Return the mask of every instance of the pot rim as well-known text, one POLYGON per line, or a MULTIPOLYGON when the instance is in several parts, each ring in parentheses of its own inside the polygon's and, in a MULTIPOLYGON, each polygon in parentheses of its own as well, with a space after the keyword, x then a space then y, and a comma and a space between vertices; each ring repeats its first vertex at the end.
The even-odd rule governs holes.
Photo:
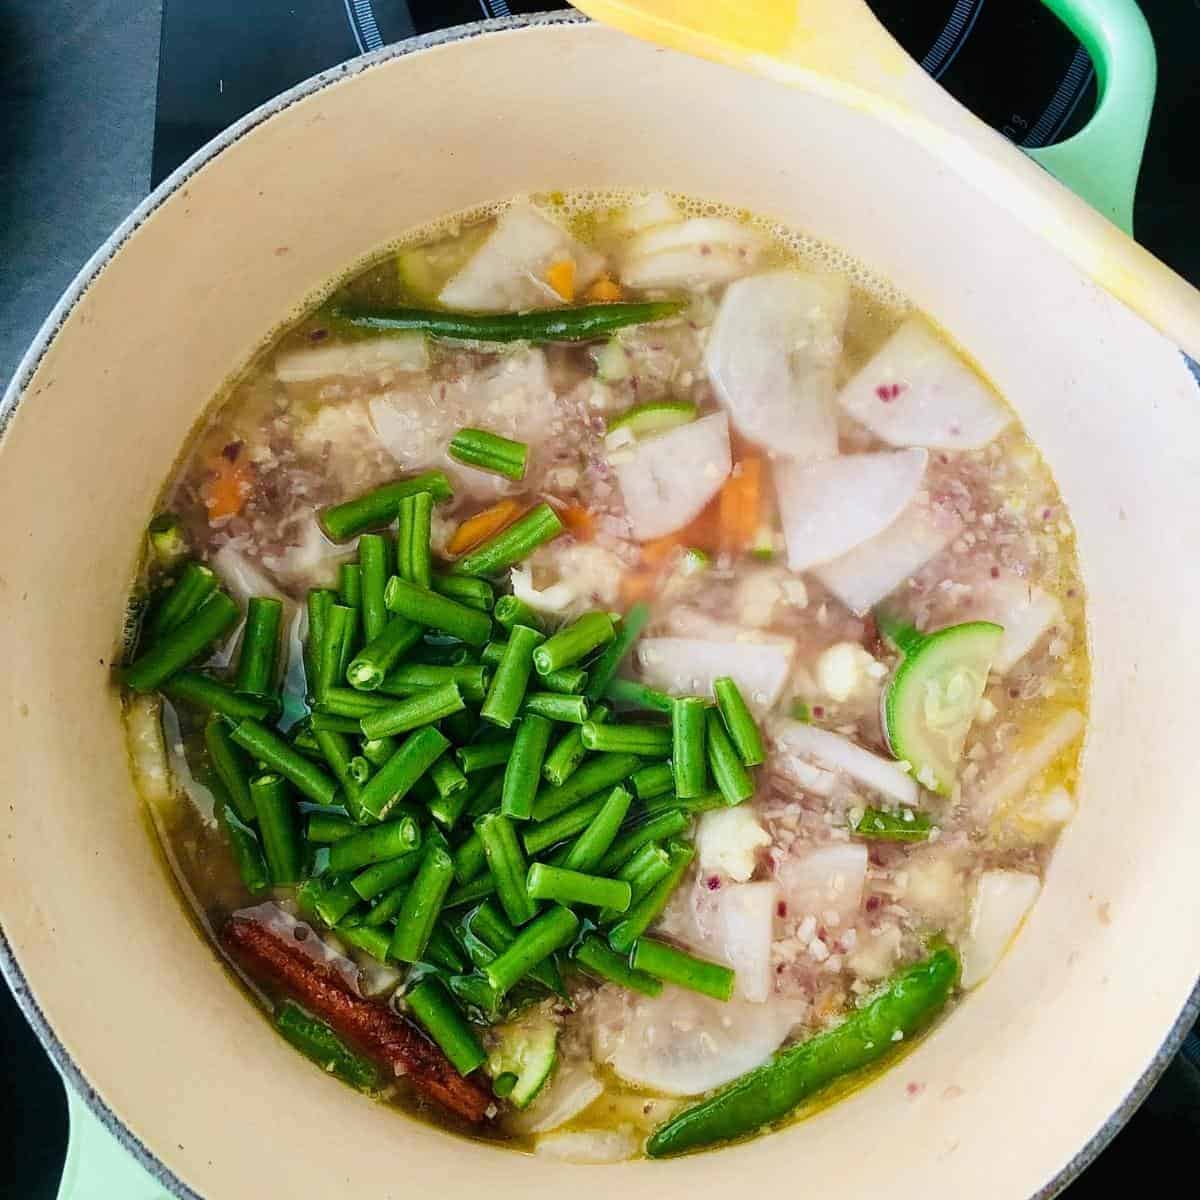
MULTIPOLYGON (((19 363, 0 401, 0 441, 21 402, 26 388, 65 321, 103 269, 148 218, 194 174, 267 119, 331 85, 379 65, 424 50, 493 33, 519 29, 588 23, 582 14, 569 10, 505 17, 469 23, 410 38, 347 61, 300 82, 249 112, 191 155, 140 202, 86 262, 45 319, 19 363)), ((159 1184, 181 1200, 205 1200, 180 1178, 114 1112, 83 1073, 41 1009, 0 923, 0 972, 38 1040, 65 1080, 109 1133, 159 1184)), ((1178 1051, 1190 1027, 1200 1018, 1200 977, 1149 1065, 1103 1124, 1054 1177, 1028 1199, 1049 1200, 1068 1186, 1094 1161, 1141 1105, 1178 1051)), ((1200 384, 1200 372, 1189 364, 1200 384)))

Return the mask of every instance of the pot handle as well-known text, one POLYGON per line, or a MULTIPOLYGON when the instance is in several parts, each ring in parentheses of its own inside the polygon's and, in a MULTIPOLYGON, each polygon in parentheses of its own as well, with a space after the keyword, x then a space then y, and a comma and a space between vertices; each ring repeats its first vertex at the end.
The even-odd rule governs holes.
POLYGON ((172 1200, 167 1190, 153 1179, 102 1123, 69 1083, 65 1083, 69 1118, 69 1139, 66 1158, 56 1200, 110 1200, 118 1196, 123 1200, 172 1200))
POLYGON ((1026 150, 1029 156, 1127 233, 1132 233, 1133 201, 1156 88, 1156 57, 1153 39, 1143 13, 1135 0, 1042 0, 1084 45, 1096 70, 1099 99, 1090 121, 1077 134, 1058 144, 1026 150))

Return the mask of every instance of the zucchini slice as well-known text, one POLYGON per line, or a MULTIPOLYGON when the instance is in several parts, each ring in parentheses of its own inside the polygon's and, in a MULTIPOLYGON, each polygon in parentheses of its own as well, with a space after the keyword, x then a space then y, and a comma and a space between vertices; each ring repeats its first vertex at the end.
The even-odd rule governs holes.
POLYGON ((638 405, 611 419, 607 426, 607 434, 620 430, 626 430, 636 439, 666 432, 695 420, 698 414, 697 406, 689 402, 679 401, 660 401, 638 405))
POLYGON ((882 696, 883 726, 891 752, 899 760, 909 764, 919 784, 940 795, 948 795, 953 788, 963 746, 985 688, 991 664, 999 648, 1004 628, 991 622, 978 621, 951 626, 925 637, 910 629, 882 626, 905 655, 882 696))
POLYGON ((530 1013, 521 1020, 496 1029, 498 1040, 489 1053, 487 1069, 492 1078, 498 1080, 505 1076, 516 1076, 507 1097, 518 1110, 527 1107, 549 1079, 557 1063, 557 1042, 558 1028, 552 1019, 540 1013, 530 1013))

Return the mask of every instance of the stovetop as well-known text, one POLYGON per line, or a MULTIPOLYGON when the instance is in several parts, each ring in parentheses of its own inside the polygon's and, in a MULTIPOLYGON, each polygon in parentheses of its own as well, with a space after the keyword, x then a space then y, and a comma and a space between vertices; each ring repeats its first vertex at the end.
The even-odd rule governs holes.
MULTIPOLYGON (((303 78, 361 52, 411 35, 482 18, 565 6, 532 0, 250 0, 164 0, 153 134, 153 183, 246 111, 303 78)), ((1018 144, 1034 147, 1067 135, 1082 123, 1094 99, 1095 83, 1086 54, 1036 0, 868 0, 907 50, 962 103, 1018 144)), ((1200 126, 1200 74, 1194 66, 1194 48, 1200 41, 1200 0, 1142 0, 1158 43, 1160 85, 1135 213, 1138 240, 1192 281, 1200 285, 1200 244, 1194 216, 1200 211, 1200 163, 1194 131, 1200 126)), ((6 1105, 0 1128, 0 1194, 42 1200, 55 1194, 65 1140, 65 1108, 57 1078, 4 988, 0 986, 0 1094, 20 1100, 6 1105)), ((1153 1164, 1157 1176, 1187 1178, 1188 1159, 1200 1133, 1200 1043, 1193 1038, 1191 1063, 1183 1055, 1174 1062, 1139 1112, 1092 1168, 1068 1191, 1071 1200, 1102 1196, 1126 1178, 1147 1182, 1146 1165, 1153 1164)), ((72 67, 112 52, 134 56, 119 69, 144 71, 145 41, 121 40, 117 24, 134 25, 122 0, 7 0, 0 8, 0 36, 0 48, 16 48, 15 88, 23 87, 21 34, 45 31, 75 45, 45 53, 45 63, 72 67)), ((26 165, 25 112, 36 110, 36 95, 16 94, 29 108, 5 107, 5 80, 0 72, 0 112, 13 111, 17 120, 0 123, 0 169, 9 149, 13 163, 26 165)), ((0 187, 0 271, 18 259, 22 196, 0 187)), ((45 249, 46 259, 60 275, 120 214, 100 221, 85 249, 45 249)), ((151 118, 149 96, 143 106, 123 110, 120 117, 139 127, 151 118)), ((27 185, 26 213, 44 204, 27 185)), ((5 332, 4 309, 0 295, 0 333, 5 332)), ((63 109, 79 103, 72 92, 63 109)))

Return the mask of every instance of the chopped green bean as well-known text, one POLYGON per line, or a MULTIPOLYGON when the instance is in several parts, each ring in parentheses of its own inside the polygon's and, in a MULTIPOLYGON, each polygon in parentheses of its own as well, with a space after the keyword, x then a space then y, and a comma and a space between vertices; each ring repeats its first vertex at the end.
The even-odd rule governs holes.
POLYGON ((639 800, 646 801, 674 794, 674 771, 672 762, 658 762, 647 765, 634 773, 630 780, 633 791, 639 800))
POLYGON ((382 686, 389 671, 421 640, 423 631, 421 626, 402 617, 396 617, 387 621, 382 630, 364 646, 350 662, 346 672, 346 678, 353 688, 372 692, 382 686))
POLYGON ((603 874, 610 874, 616 871, 643 846, 683 833, 689 826, 690 818, 677 808, 662 811, 639 823, 614 841, 596 869, 603 874))
POLYGON ((585 971, 601 979, 651 997, 659 995, 663 986, 660 980, 642 971, 635 970, 630 967, 626 956, 617 954, 599 937, 590 933, 573 950, 572 957, 585 971))
POLYGON ((477 832, 474 832, 456 848, 453 855, 455 880, 460 884, 465 884, 478 877, 486 869, 486 857, 482 840, 477 832))
POLYGON ((684 799, 677 797, 673 790, 663 795, 643 802, 642 811, 645 816, 656 815, 668 810, 678 810, 690 816, 695 816, 701 813, 714 810, 725 806, 725 799, 718 790, 710 790, 700 796, 684 799))
POLYGON ((493 640, 488 642, 479 652, 480 660, 483 665, 494 668, 498 666, 503 659, 508 643, 504 641, 493 640))
POLYGON ((434 726, 424 726, 411 734, 394 753, 363 786, 360 798, 361 809, 377 820, 382 820, 398 801, 402 799, 450 745, 448 741, 434 726))
POLYGON ((507 917, 516 926, 523 925, 534 916, 537 907, 529 896, 526 886, 527 864, 515 829, 509 818, 499 813, 488 813, 476 820, 475 829, 481 839, 489 871, 495 881, 497 894, 507 917))
POLYGON ((460 430, 449 443, 448 452, 450 457, 463 464, 516 481, 522 480, 526 471, 529 447, 524 443, 505 438, 487 431, 468 427, 460 430))
POLYGON ((735 972, 726 966, 699 958, 666 943, 641 936, 633 946, 630 964, 634 970, 642 971, 662 980, 703 994, 722 1001, 728 1001, 732 996, 735 980, 735 972))
POLYGON ((308 590, 306 602, 307 630, 304 651, 304 661, 307 691, 311 697, 324 693, 326 682, 321 679, 328 614, 330 609, 337 599, 336 594, 328 589, 320 588, 308 590))
POLYGON ((585 693, 590 701, 594 702, 605 696, 618 670, 649 619, 650 611, 646 604, 639 602, 633 605, 622 619, 613 641, 609 644, 591 667, 589 684, 585 693))
POLYGON ((361 748, 363 756, 371 766, 378 767, 388 760, 395 752, 398 747, 397 739, 389 738, 365 739, 361 741, 361 748))
POLYGON ((469 607, 474 608, 486 613, 492 611, 494 600, 494 589, 487 581, 469 576, 439 575, 433 577, 431 584, 432 590, 469 607))
POLYGON ((162 599, 147 625, 146 639, 149 644, 155 642, 193 616, 218 587, 217 578, 212 569, 198 562, 192 561, 186 564, 176 582, 162 599))
POLYGON ((364 737, 369 739, 396 735, 429 725, 463 709, 466 703, 457 684, 451 681, 390 704, 363 717, 360 723, 364 737))
POLYGON ((754 766, 765 762, 765 750, 759 729, 735 681, 730 677, 720 677, 713 682, 713 692, 730 739, 744 766, 754 766))
POLYGON ((187 557, 189 550, 186 534, 177 515, 168 511, 157 515, 150 521, 147 531, 150 550, 159 566, 170 570, 187 557))
POLYGON ((521 706, 521 713, 537 715, 555 722, 582 726, 589 716, 589 707, 586 699, 579 695, 570 695, 547 691, 526 693, 521 706))
POLYGON ((358 896, 365 901, 369 901, 413 877, 419 868, 423 851, 418 849, 393 860, 372 865, 359 872, 351 881, 351 885, 358 896))
POLYGON ((494 878, 487 872, 464 884, 460 884, 450 891, 444 904, 447 909, 472 905, 496 893, 496 884, 494 878))
POLYGON ((384 599, 386 584, 391 573, 391 546, 386 538, 377 534, 363 534, 358 543, 362 588, 362 622, 364 643, 369 644, 381 634, 389 619, 384 599))
POLYGON ((503 595, 496 600, 493 614, 496 621, 506 630, 510 632, 515 625, 522 625, 544 633, 544 625, 540 614, 525 602, 513 595, 503 595))
POLYGON ((526 558, 539 546, 557 537, 563 532, 564 526, 552 508, 544 502, 537 505, 517 521, 456 561, 450 571, 457 575, 492 576, 526 558))
POLYGON ((534 900, 550 900, 569 905, 581 904, 623 912, 628 909, 631 897, 630 885, 622 881, 542 863, 534 863, 528 868, 526 888, 529 894, 534 900))
POLYGON ((540 855, 551 847, 580 833, 588 826, 603 807, 606 797, 600 794, 582 802, 550 819, 527 827, 522 836, 526 851, 531 856, 540 855))
POLYGON ((363 495, 326 509, 320 515, 320 523, 327 536, 335 542, 344 542, 370 528, 386 526, 396 519, 401 500, 418 492, 428 492, 439 504, 453 497, 453 491, 444 473, 440 471, 430 471, 418 476, 388 484, 363 495))
POLYGON ((308 814, 306 829, 306 837, 309 842, 324 844, 330 844, 341 840, 360 832, 360 827, 348 818, 337 814, 325 811, 315 811, 308 814))
POLYGON ((384 597, 388 609, 424 627, 437 629, 458 638, 469 645, 483 646, 491 635, 492 621, 490 616, 430 590, 421 588, 394 575, 388 582, 384 597))
POLYGON ((430 588, 432 584, 432 562, 430 545, 433 498, 429 491, 420 491, 405 497, 401 500, 398 509, 397 558, 397 573, 403 579, 422 588, 430 588))
MULTIPOLYGON (((567 730, 548 753, 542 770, 543 778, 553 786, 561 786, 576 771, 587 755, 587 750, 583 745, 580 727, 576 726, 567 730)), ((588 718, 595 723, 602 723, 608 719, 609 709, 604 704, 593 707, 588 718)))
POLYGON ((562 785, 540 788, 534 803, 533 820, 541 822, 555 816, 595 793, 609 789, 626 778, 642 764, 642 760, 634 754, 616 753, 598 755, 583 764, 562 785))
POLYGON ((247 604, 247 612, 235 680, 235 692, 261 698, 274 694, 275 689, 283 606, 280 600, 268 597, 252 597, 247 604))
POLYGON ((455 749, 455 757, 462 771, 469 776, 477 772, 505 765, 511 755, 515 742, 515 737, 505 737, 494 741, 477 742, 455 749))
POLYGON ((190 663, 237 623, 240 615, 236 603, 223 592, 215 591, 191 615, 168 631, 123 672, 124 683, 134 691, 143 692, 154 690, 190 663))
POLYGON ((390 956, 404 962, 416 962, 421 960, 453 879, 453 864, 449 853, 439 844, 431 842, 425 851, 420 867, 398 915, 396 929, 390 949, 390 956))
MULTIPOLYGON (((672 866, 670 857, 657 842, 652 842, 642 846, 613 876, 629 883, 631 890, 631 907, 637 904, 663 879, 671 872, 672 866)), ((598 914, 597 923, 603 926, 611 925, 621 918, 622 913, 605 909, 598 914)))
POLYGON ((402 857, 416 848, 420 842, 420 833, 416 823, 408 816, 364 829, 331 845, 329 860, 330 869, 338 873, 352 871, 369 865, 402 857))
POLYGON ((568 908, 555 904, 534 919, 518 933, 516 939, 490 963, 482 969, 487 981, 498 994, 506 993, 535 967, 572 941, 579 927, 579 920, 568 908))
POLYGON ((343 921, 359 905, 360 899, 348 880, 328 881, 320 879, 307 879, 297 891, 297 900, 303 911, 311 910, 315 917, 331 928, 343 921))
POLYGON ((424 954, 425 961, 453 972, 461 972, 467 967, 460 950, 459 946, 451 931, 449 915, 444 913, 435 925, 424 954))
POLYGON ((478 664, 448 665, 430 665, 423 663, 403 663, 390 672, 377 690, 388 695, 409 696, 449 682, 457 683, 465 700, 474 703, 482 702, 486 694, 488 671, 486 667, 478 664))
POLYGON ((708 761, 713 779, 728 805, 735 806, 750 798, 754 792, 754 782, 730 740, 719 712, 715 710, 709 710, 706 715, 708 761))
POLYGON ((542 716, 531 714, 523 717, 518 725, 512 753, 505 767, 502 789, 501 810, 505 816, 518 820, 528 820, 531 816, 541 772, 552 730, 551 721, 542 716))
POLYGON ((267 890, 271 885, 271 879, 258 837, 252 828, 241 819, 231 804, 219 803, 215 806, 218 825, 224 832, 244 886, 251 895, 256 896, 267 890))
POLYGON ((554 693, 561 693, 573 696, 582 696, 588 681, 588 672, 579 667, 572 667, 552 672, 540 677, 541 686, 546 691, 554 693))
POLYGON ((615 677, 605 688, 604 695, 615 704, 622 705, 626 707, 669 714, 673 711, 674 701, 672 697, 638 682, 615 677))
POLYGON ((632 797, 626 789, 618 785, 609 794, 591 822, 572 845, 562 865, 566 869, 584 872, 597 871, 615 840, 632 802, 632 797))
POLYGON ((496 668, 480 713, 482 719, 508 729, 516 718, 527 689, 532 667, 532 654, 543 640, 543 635, 529 627, 518 625, 513 627, 509 641, 505 645, 504 654, 496 668))
POLYGON ((614 640, 615 634, 612 618, 609 613, 597 610, 583 614, 569 625, 559 630, 534 651, 534 667, 541 676, 572 666, 585 658, 594 650, 614 640))
MULTIPOLYGON (((506 919, 495 902, 491 900, 486 900, 462 921, 465 932, 484 944, 493 957, 507 949, 517 938, 518 932, 506 919)), ((566 999, 569 995, 554 960, 551 956, 530 970, 529 977, 543 986, 549 991, 566 999)))
POLYGON ((361 727, 358 719, 333 714, 321 711, 314 711, 309 718, 309 728, 314 732, 334 732, 356 736, 361 734, 361 727))
POLYGON ((361 805, 362 784, 355 769, 353 747, 348 737, 343 733, 333 730, 321 729, 314 727, 313 733, 322 757, 331 770, 341 789, 346 808, 355 822, 361 823, 367 818, 361 805))
POLYGON ((256 776, 250 780, 250 791, 255 807, 264 852, 272 882, 277 886, 298 883, 302 874, 302 856, 296 809, 284 779, 281 775, 269 773, 256 776))
POLYGON ((250 765, 231 737, 228 724, 213 714, 206 722, 204 732, 205 744, 213 770, 222 785, 233 808, 244 823, 254 821, 257 815, 249 787, 250 765))
POLYGON ((681 798, 691 798, 705 793, 707 780, 705 702, 694 696, 675 699, 672 712, 672 762, 675 792, 681 798))
MULTIPOLYGON (((326 620, 325 640, 322 647, 322 660, 319 679, 326 689, 344 685, 350 657, 349 650, 353 627, 357 618, 355 611, 335 602, 330 605, 326 620)), ((320 699, 319 692, 316 698, 320 699)))
POLYGON ((335 802, 338 792, 337 782, 315 764, 298 752, 277 733, 251 719, 244 719, 233 728, 231 738, 253 757, 286 778, 300 791, 318 804, 329 805, 335 802))
POLYGON ((477 1037, 440 980, 432 976, 427 976, 405 995, 408 1008, 458 1072, 465 1077, 486 1062, 487 1055, 477 1037))
POLYGON ((258 720, 264 720, 276 709, 275 702, 239 694, 226 685, 198 672, 183 669, 161 684, 161 689, 169 698, 187 703, 236 720, 251 717, 258 720))
POLYGON ((345 687, 329 687, 318 703, 318 710, 331 715, 350 717, 360 720, 364 716, 389 706, 395 701, 390 698, 376 693, 360 691, 345 687))
POLYGON ((338 936, 350 946, 364 952, 381 963, 387 963, 390 941, 390 935, 388 931, 368 925, 365 920, 362 925, 340 925, 337 931, 338 936))
POLYGON ((671 751, 671 731, 669 727, 663 726, 585 722, 580 730, 584 747, 591 751, 610 753, 634 754, 646 757, 667 757, 671 751))
POLYGON ((609 945, 619 953, 627 953, 661 913, 694 857, 694 850, 685 844, 673 842, 669 844, 670 871, 640 899, 632 904, 625 916, 609 930, 609 945))

